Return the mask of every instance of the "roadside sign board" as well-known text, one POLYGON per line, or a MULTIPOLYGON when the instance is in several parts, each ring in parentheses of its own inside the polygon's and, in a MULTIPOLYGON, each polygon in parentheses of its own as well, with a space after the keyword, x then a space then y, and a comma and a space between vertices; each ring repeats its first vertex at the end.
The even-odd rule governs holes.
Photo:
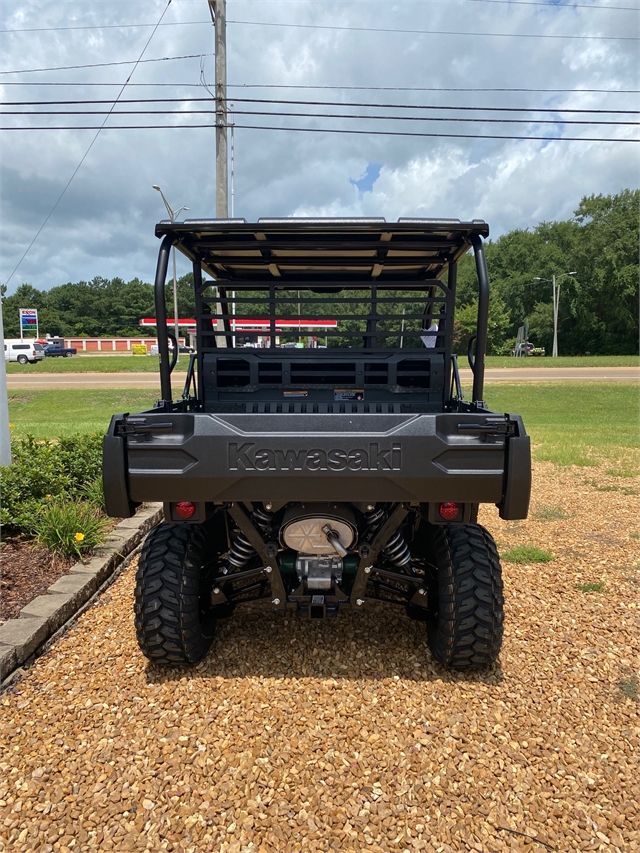
POLYGON ((38 314, 37 309, 29 309, 19 308, 21 339, 25 337, 38 337, 38 314))

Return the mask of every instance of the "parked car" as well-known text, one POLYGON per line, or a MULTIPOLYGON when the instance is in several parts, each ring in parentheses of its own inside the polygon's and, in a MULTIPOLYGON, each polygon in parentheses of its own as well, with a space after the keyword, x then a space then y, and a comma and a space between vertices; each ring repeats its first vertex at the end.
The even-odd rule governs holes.
POLYGON ((515 345, 514 349, 512 349, 510 355, 513 357, 519 356, 522 357, 530 355, 534 348, 534 344, 527 341, 521 341, 515 345))
POLYGON ((45 357, 43 347, 39 344, 32 340, 9 339, 4 341, 4 349, 5 361, 12 362, 17 362, 21 364, 36 363, 45 357))
POLYGON ((44 352, 47 357, 53 357, 58 356, 65 357, 69 357, 77 354, 77 349, 73 347, 65 347, 60 344, 49 344, 44 347, 44 352))
MULTIPOLYGON (((195 352, 195 348, 181 344, 179 347, 179 354, 190 354, 195 352)), ((151 345, 150 354, 155 356, 159 355, 159 350, 157 345, 151 345)), ((173 347, 169 341, 169 351, 173 353, 173 347)))

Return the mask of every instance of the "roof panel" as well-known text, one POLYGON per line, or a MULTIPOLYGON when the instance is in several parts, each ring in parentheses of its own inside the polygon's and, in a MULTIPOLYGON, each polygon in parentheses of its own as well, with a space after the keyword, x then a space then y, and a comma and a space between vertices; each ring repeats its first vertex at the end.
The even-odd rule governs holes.
POLYGON ((479 219, 467 222, 451 219, 402 218, 396 223, 386 222, 384 218, 363 218, 266 218, 250 224, 243 219, 199 219, 173 223, 165 219, 156 226, 157 237, 171 236, 178 250, 193 260, 200 261, 203 269, 216 279, 238 282, 265 282, 276 280, 281 284, 291 281, 361 283, 393 284, 394 280, 419 281, 444 275, 450 264, 470 249, 472 236, 488 237, 488 225, 479 219))

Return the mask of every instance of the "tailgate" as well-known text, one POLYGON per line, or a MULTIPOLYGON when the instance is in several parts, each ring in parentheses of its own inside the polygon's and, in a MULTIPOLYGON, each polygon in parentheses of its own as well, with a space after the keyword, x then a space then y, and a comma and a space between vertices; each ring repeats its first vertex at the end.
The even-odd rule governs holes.
POLYGON ((119 452, 112 467, 105 458, 105 478, 125 480, 130 501, 275 501, 424 502, 440 501, 509 504, 508 517, 525 517, 530 487, 529 442, 519 417, 488 412, 479 414, 189 414, 145 414, 113 417, 108 435, 118 439, 119 452))

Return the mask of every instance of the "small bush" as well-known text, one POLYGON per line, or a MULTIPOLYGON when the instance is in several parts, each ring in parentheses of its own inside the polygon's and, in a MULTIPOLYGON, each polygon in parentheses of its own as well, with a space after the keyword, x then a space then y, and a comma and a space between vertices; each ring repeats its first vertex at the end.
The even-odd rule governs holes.
POLYGON ((101 480, 101 454, 102 436, 98 434, 88 435, 79 434, 54 441, 37 441, 32 436, 12 441, 12 465, 2 468, 2 507, 0 511, 0 523, 14 532, 28 533, 32 530, 34 520, 40 508, 54 497, 64 496, 71 500, 87 498, 84 491, 87 486, 101 480))
POLYGON ((502 559, 508 562, 521 563, 542 563, 549 562, 555 559, 553 554, 533 546, 517 546, 506 552, 501 555, 502 559))
POLYGON ((584 593, 593 592, 606 592, 606 584, 602 581, 598 582, 594 582, 582 584, 576 584, 576 589, 584 593))
POLYGON ((106 511, 106 506, 103 485, 102 477, 91 481, 84 486, 81 491, 84 498, 104 512, 106 511))
POLYGON ((38 542, 53 551, 64 555, 81 557, 92 551, 105 541, 110 525, 108 518, 101 514, 95 505, 86 501, 70 500, 62 496, 51 499, 40 507, 32 523, 32 528, 38 542))

